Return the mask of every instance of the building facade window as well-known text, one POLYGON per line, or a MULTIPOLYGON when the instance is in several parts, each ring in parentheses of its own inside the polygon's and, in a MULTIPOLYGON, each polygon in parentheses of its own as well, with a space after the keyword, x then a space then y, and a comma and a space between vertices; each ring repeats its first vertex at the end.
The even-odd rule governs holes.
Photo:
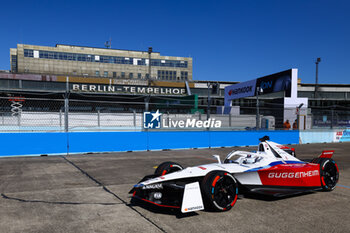
POLYGON ((33 54, 33 50, 24 49, 24 57, 34 57, 33 54))
POLYGON ((15 55, 11 55, 11 71, 15 73, 17 72, 17 56, 15 55))
POLYGON ((95 76, 98 77, 100 76, 100 71, 95 71, 95 76))
POLYGON ((181 80, 188 80, 188 72, 184 71, 181 71, 181 80))
POLYGON ((138 73, 138 79, 141 79, 142 78, 142 74, 140 73, 138 73))
MULTIPOLYGON (((39 58, 44 59, 49 59, 64 60, 73 61, 90 62, 109 63, 118 64, 135 65, 146 66, 146 59, 144 58, 119 57, 115 56, 108 56, 88 54, 73 53, 59 52, 39 50, 39 58)), ((151 66, 169 67, 184 68, 188 68, 188 61, 178 60, 173 60, 151 59, 151 66)), ((24 57, 29 57, 34 58, 34 50, 30 49, 24 49, 24 57)))
POLYGON ((175 71, 162 70, 158 70, 158 79, 165 80, 176 80, 176 78, 177 72, 175 71))
POLYGON ((129 78, 132 79, 133 77, 133 73, 129 73, 129 78))
POLYGON ((104 77, 108 77, 108 71, 104 71, 104 77))
POLYGON ((124 80, 125 76, 125 72, 121 72, 121 78, 123 78, 124 80))
POLYGON ((117 76, 117 72, 113 72, 113 78, 116 78, 117 76))

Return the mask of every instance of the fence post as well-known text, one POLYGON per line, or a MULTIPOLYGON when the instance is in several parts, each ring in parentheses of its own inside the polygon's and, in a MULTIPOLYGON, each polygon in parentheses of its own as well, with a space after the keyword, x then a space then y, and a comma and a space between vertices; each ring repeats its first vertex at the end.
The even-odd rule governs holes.
POLYGON ((334 115, 334 109, 332 106, 331 111, 331 129, 333 129, 333 125, 334 115))
POLYGON ((67 95, 64 101, 65 105, 64 104, 65 108, 64 106, 65 110, 64 125, 64 129, 65 127, 64 131, 67 132, 68 132, 68 123, 69 125, 68 120, 69 104, 68 98, 67 95))
POLYGON ((66 90, 64 102, 65 118, 64 126, 65 128, 65 132, 68 132, 69 124, 68 116, 69 112, 69 78, 67 75, 66 80, 66 90))
POLYGON ((98 110, 97 113, 98 128, 99 126, 100 128, 100 110, 98 110))
POLYGON ((229 127, 232 127, 232 122, 231 124, 232 120, 231 122, 232 118, 231 113, 229 113, 229 127))
POLYGON ((62 127, 62 109, 60 109, 59 114, 59 126, 62 127))
POLYGON ((21 124, 21 116, 20 112, 18 112, 17 117, 17 125, 20 126, 21 124))
POLYGON ((133 110, 133 124, 135 128, 136 126, 136 112, 137 111, 133 110))
POLYGON ((260 87, 256 87, 256 130, 259 130, 260 128, 260 120, 259 105, 259 97, 260 87))

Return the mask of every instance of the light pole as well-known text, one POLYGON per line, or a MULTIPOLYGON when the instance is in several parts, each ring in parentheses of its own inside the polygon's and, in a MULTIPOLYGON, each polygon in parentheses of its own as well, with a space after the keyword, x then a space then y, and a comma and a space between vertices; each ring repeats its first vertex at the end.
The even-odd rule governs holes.
MULTIPOLYGON (((153 49, 151 48, 153 47, 149 47, 148 50, 149 57, 149 61, 148 66, 149 66, 148 75, 147 79, 148 87, 150 87, 151 69, 151 54, 153 49)), ((148 95, 145 99, 145 111, 147 112, 149 111, 149 107, 150 95, 148 95)))
POLYGON ((209 81, 207 85, 208 87, 208 98, 207 103, 208 101, 207 106, 207 120, 209 120, 210 116, 210 104, 211 100, 210 91, 211 84, 209 81))
POLYGON ((256 87, 256 130, 259 130, 260 128, 260 120, 259 105, 259 93, 262 93, 263 91, 263 89, 259 87, 256 87))
POLYGON ((321 61, 321 58, 317 58, 316 63, 315 61, 316 67, 316 78, 315 85, 314 98, 317 98, 318 92, 318 65, 321 61))
POLYGON ((297 129, 300 129, 300 111, 303 105, 304 105, 302 102, 297 108, 297 129))
POLYGON ((148 48, 149 60, 149 64, 148 79, 148 86, 150 86, 151 71, 151 54, 153 50, 152 47, 150 47, 148 48))

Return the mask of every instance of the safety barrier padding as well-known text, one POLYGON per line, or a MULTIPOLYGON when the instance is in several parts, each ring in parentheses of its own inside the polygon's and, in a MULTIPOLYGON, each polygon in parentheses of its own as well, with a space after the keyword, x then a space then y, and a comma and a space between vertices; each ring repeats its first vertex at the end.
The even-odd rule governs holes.
POLYGON ((350 129, 329 129, 321 130, 323 129, 318 129, 316 130, 300 131, 300 142, 301 144, 310 143, 326 143, 345 142, 349 142, 350 140, 350 129))
POLYGON ((147 134, 144 132, 70 132, 72 133, 67 133, 69 145, 69 153, 76 153, 99 152, 103 152, 126 151, 138 151, 147 150, 147 134))
POLYGON ((55 154, 66 153, 67 151, 67 137, 65 133, 0 133, 0 141, 1 143, 0 156, 25 155, 55 154))
POLYGON ((268 135, 272 141, 282 144, 299 144, 299 131, 151 131, 129 132, 121 131, 119 132, 72 132, 66 133, 62 132, 58 133, 0 133, 1 147, 0 156, 30 155, 80 153, 132 151, 175 149, 222 147, 257 145, 261 137, 268 135))

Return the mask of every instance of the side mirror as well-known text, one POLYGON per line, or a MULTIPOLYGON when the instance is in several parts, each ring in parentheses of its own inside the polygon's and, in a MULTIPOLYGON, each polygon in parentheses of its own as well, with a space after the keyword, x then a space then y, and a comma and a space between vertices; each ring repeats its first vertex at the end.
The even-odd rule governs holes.
POLYGON ((219 165, 220 164, 221 164, 220 156, 218 155, 213 155, 213 157, 217 159, 219 165))

